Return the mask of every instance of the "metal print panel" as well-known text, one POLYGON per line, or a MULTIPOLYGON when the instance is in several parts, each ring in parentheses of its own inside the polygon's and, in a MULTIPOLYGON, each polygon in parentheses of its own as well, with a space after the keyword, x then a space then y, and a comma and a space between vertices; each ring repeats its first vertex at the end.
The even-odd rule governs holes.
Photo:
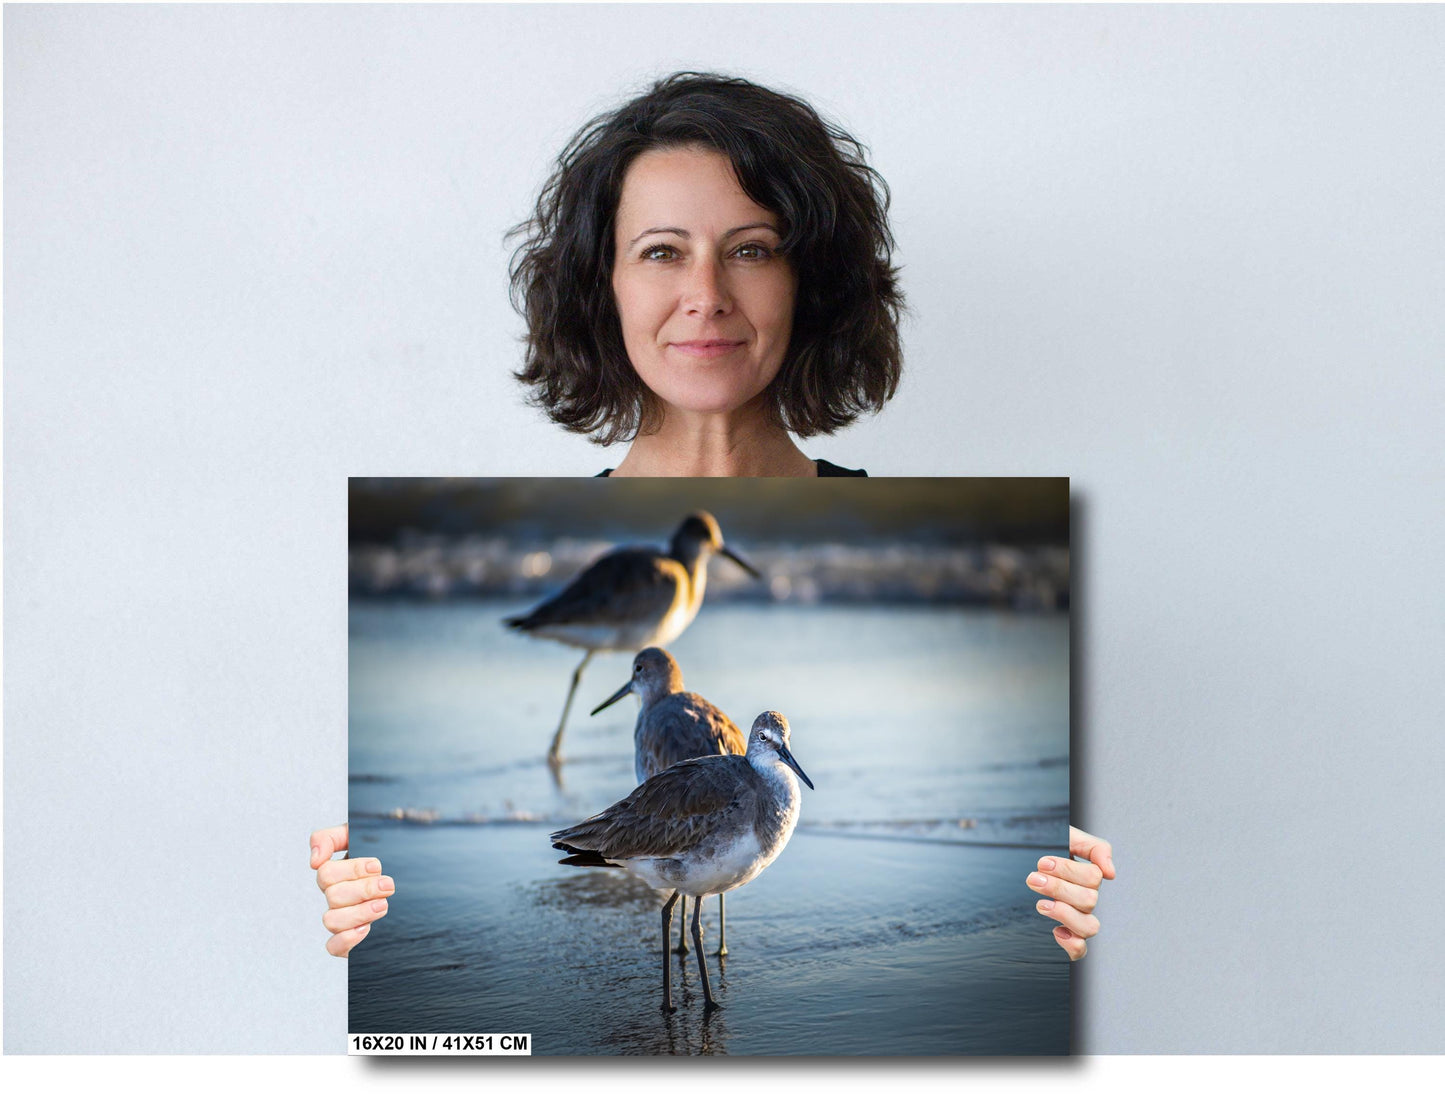
POLYGON ((388 912, 349 957, 351 1032, 529 1036, 533 1054, 898 1055, 1067 1054, 1070 1040, 1070 966, 1024 881, 1040 856, 1069 850, 1069 520, 1067 479, 352 479, 350 497, 350 854, 378 857, 397 885, 388 912))

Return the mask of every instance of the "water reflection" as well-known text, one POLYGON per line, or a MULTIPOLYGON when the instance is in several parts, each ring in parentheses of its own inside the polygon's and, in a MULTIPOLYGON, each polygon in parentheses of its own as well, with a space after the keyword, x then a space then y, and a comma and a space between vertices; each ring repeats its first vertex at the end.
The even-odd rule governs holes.
POLYGON ((660 977, 656 992, 657 998, 649 1009, 636 1008, 624 1013, 598 1041, 607 1051, 623 1054, 654 1055, 726 1055, 731 1034, 727 1024, 727 986, 724 980, 716 976, 719 970, 710 966, 715 998, 724 1005, 710 1014, 703 1014, 701 985, 695 968, 686 968, 680 978, 675 965, 673 980, 676 1012, 669 1014, 661 1010, 660 977))
POLYGON ((598 869, 578 872, 571 876, 558 878, 537 884, 535 897, 537 904, 545 908, 555 908, 569 911, 602 907, 615 909, 626 908, 633 912, 651 912, 659 920, 663 896, 636 877, 623 872, 598 869))

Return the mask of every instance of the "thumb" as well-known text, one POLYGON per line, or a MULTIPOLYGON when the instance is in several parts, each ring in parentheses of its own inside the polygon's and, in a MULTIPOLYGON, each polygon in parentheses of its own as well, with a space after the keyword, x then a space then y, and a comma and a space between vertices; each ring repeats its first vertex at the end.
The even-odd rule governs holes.
POLYGON ((311 858, 310 865, 313 870, 320 868, 322 864, 329 860, 335 852, 349 849, 349 825, 344 823, 339 825, 317 830, 311 834, 310 840, 311 848, 311 858))
POLYGON ((1112 849, 1109 842, 1070 826, 1070 853, 1074 856, 1081 856, 1099 867, 1104 877, 1113 880, 1116 874, 1112 858, 1112 849))

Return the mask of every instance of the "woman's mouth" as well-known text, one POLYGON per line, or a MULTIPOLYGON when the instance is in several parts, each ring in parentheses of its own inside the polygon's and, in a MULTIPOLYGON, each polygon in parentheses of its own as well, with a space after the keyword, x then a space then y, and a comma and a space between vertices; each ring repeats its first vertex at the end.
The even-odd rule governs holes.
POLYGON ((743 346, 744 342, 716 339, 677 342, 669 343, 672 348, 686 355, 696 357, 711 357, 729 354, 743 346))

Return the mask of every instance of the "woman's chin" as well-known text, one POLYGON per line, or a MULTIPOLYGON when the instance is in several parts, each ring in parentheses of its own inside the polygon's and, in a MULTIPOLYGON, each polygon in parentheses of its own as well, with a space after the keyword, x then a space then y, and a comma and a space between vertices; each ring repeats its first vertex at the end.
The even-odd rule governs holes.
POLYGON ((655 388, 654 393, 664 402, 669 412, 681 418, 694 417, 720 417, 751 412, 762 412, 758 408, 758 399, 766 386, 729 390, 711 389, 700 390, 696 388, 682 389, 659 393, 655 388))

